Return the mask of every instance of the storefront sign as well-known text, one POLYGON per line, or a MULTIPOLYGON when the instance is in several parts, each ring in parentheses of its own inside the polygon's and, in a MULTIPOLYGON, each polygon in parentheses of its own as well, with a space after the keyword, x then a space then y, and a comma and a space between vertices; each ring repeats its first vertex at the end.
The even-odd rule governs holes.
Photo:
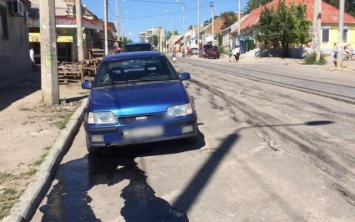
MULTIPOLYGON (((57 38, 57 42, 60 43, 72 43, 73 41, 73 36, 58 36, 57 38)), ((29 42, 40 42, 40 33, 29 33, 29 42)))

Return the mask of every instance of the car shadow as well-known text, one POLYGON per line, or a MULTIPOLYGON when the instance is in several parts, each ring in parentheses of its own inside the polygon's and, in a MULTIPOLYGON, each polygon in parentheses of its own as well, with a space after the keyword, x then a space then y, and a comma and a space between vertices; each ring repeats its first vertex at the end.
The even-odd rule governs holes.
POLYGON ((165 155, 170 154, 175 154, 190 151, 197 150, 205 146, 205 138, 204 134, 199 131, 197 137, 196 142, 192 144, 187 143, 184 139, 166 141, 150 143, 136 145, 132 145, 121 147, 111 147, 101 152, 101 158, 111 157, 118 158, 127 157, 131 158, 149 156, 165 155))

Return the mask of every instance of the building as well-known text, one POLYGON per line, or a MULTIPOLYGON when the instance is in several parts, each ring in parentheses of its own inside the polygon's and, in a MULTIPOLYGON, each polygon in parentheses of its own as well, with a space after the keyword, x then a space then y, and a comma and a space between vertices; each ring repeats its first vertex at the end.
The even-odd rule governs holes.
POLYGON ((222 34, 222 28, 224 24, 224 19, 221 17, 217 17, 219 18, 214 19, 213 26, 213 33, 212 30, 212 22, 204 27, 201 31, 200 29, 200 36, 202 44, 208 44, 219 45, 219 40, 217 39, 217 35, 220 34, 222 34))
POLYGON ((12 78, 16 79, 17 77, 24 76, 25 73, 31 71, 31 61, 29 56, 28 31, 26 21, 26 12, 29 7, 31 3, 27 0, 21 0, 13 1, 9 2, 8 0, 0 0, 0 65, 0 75, 1 79, 5 78, 7 79, 12 78))
POLYGON ((184 43, 186 49, 189 48, 198 48, 198 40, 197 42, 198 34, 198 26, 195 26, 185 32, 184 39, 185 42, 184 43))
POLYGON ((224 48, 229 48, 229 47, 233 48, 237 45, 239 45, 238 32, 238 28, 240 24, 248 15, 246 15, 242 17, 241 20, 234 23, 230 26, 223 30, 222 31, 222 46, 226 47, 224 48))
POLYGON ((164 40, 164 31, 162 27, 153 27, 155 28, 148 29, 144 31, 140 32, 139 38, 141 42, 149 42, 159 51, 161 51, 162 47, 162 43, 164 40), (154 40, 155 37, 153 36, 156 36, 156 39, 154 40))
POLYGON ((183 42, 183 36, 181 35, 172 35, 167 42, 166 46, 167 50, 166 51, 170 53, 173 52, 174 48, 177 52, 180 52, 182 50, 183 42))
MULTIPOLYGON (((58 61, 69 61, 74 62, 78 60, 78 52, 76 28, 77 30, 76 19, 75 0, 55 0, 56 21, 57 33, 58 36, 57 41, 57 45, 58 61)), ((83 26, 84 54, 84 58, 89 58, 90 51, 93 49, 104 49, 104 22, 100 20, 88 9, 82 5, 82 12, 83 18, 82 22, 83 26)), ((29 28, 29 40, 30 46, 34 49, 36 62, 40 63, 40 26, 39 18, 40 14, 39 7, 39 0, 31 0, 32 6, 29 12, 29 18, 28 22, 29 28)), ((114 24, 109 22, 108 25, 109 48, 113 48, 118 42, 113 34, 116 30, 114 24)))
MULTIPOLYGON (((320 37, 322 40, 321 49, 323 52, 328 54, 331 53, 334 43, 338 41, 338 31, 339 9, 323 1, 322 2, 322 16, 321 21, 322 25, 321 30, 320 37)), ((277 8, 281 0, 275 0, 263 6, 253 10, 246 19, 242 21, 241 26, 241 34, 239 38, 241 42, 243 52, 247 52, 254 49, 256 45, 254 27, 259 21, 260 13, 265 7, 270 8, 272 7, 277 8)), ((343 41, 348 44, 355 45, 355 17, 345 13, 344 18, 344 30, 343 41)), ((285 0, 286 5, 288 6, 292 3, 297 4, 303 4, 307 5, 307 12, 306 12, 308 20, 313 21, 314 7, 315 0, 285 0)), ((236 31, 231 32, 236 34, 236 31)))

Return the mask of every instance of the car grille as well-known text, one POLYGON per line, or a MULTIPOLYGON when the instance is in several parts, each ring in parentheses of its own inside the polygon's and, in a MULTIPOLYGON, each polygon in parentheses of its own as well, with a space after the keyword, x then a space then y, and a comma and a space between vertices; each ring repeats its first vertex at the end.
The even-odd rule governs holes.
POLYGON ((146 121, 152 122, 159 121, 163 119, 165 115, 163 114, 150 114, 148 115, 131 116, 127 117, 118 117, 118 121, 122 124, 126 124, 140 122, 148 122, 146 121))

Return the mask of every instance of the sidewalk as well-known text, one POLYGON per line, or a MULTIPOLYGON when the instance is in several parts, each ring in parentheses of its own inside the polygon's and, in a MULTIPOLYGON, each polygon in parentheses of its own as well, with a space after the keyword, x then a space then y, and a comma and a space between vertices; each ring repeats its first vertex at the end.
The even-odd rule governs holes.
POLYGON ((82 111, 84 107, 88 91, 82 90, 80 84, 64 85, 60 85, 59 90, 61 104, 53 106, 45 106, 42 101, 41 82, 40 69, 35 69, 33 72, 25 73, 21 79, 6 78, 1 81, 0 88, 0 131, 0 197, 1 201, 0 208, 0 219, 9 212, 11 206, 16 203, 12 209, 11 216, 3 221, 20 221, 24 219, 28 222, 28 217, 37 206, 36 204, 44 194, 48 184, 52 179, 56 168, 65 152, 66 147, 72 136, 75 135, 75 130, 80 126, 82 117, 82 111))
MULTIPOLYGON (((263 57, 261 58, 252 56, 248 56, 242 55, 239 62, 243 64, 244 63, 251 64, 253 63, 264 64, 262 63, 269 64, 285 65, 292 66, 301 66, 315 68, 323 70, 334 71, 354 72, 355 74, 355 60, 344 60, 343 63, 343 69, 337 69, 334 64, 333 62, 333 58, 331 56, 327 56, 327 64, 323 65, 305 65, 303 59, 286 58, 274 57, 263 57)), ((210 59, 211 62, 224 63, 230 63, 228 57, 225 55, 221 55, 219 59, 210 59)), ((195 56, 188 57, 188 59, 195 59, 202 60, 205 58, 198 58, 200 57, 193 55, 195 56)), ((177 58, 179 59, 183 59, 182 56, 181 58, 177 58)))

